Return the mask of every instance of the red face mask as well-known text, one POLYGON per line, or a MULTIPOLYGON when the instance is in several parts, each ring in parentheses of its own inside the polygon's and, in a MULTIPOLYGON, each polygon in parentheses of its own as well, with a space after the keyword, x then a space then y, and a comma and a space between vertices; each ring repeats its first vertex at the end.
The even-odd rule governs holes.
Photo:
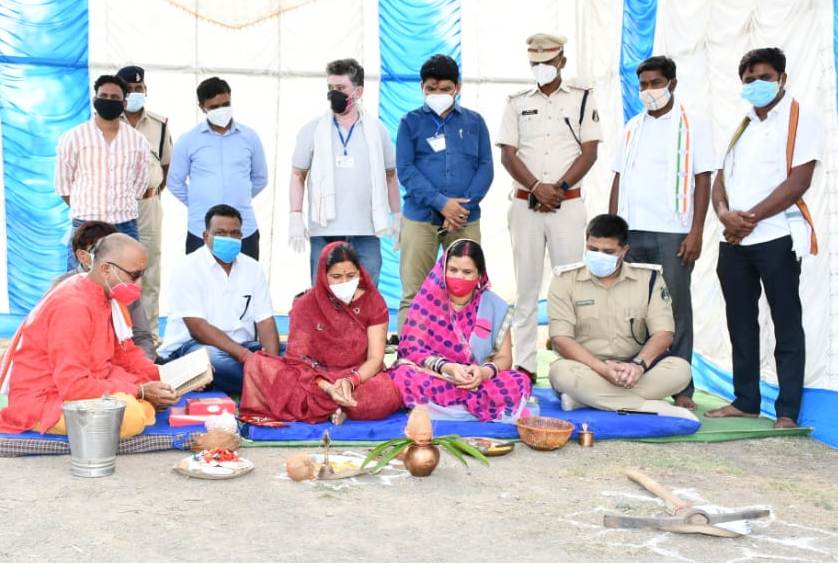
POLYGON ((112 298, 123 305, 128 306, 140 299, 142 290, 137 284, 121 282, 113 287, 110 291, 112 298))
POLYGON ((480 280, 476 279, 470 280, 446 276, 445 279, 446 287, 451 294, 457 297, 463 297, 470 294, 477 286, 480 280))

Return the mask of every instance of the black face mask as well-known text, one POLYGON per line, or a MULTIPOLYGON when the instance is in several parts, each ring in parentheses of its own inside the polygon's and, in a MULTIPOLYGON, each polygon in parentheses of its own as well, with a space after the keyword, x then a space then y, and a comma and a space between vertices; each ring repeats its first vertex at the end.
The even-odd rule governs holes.
POLYGON ((118 118, 123 113, 124 107, 124 102, 121 100, 117 100, 96 98, 94 102, 94 107, 98 115, 104 119, 109 121, 118 118))
POLYGON ((327 98, 330 103, 332 111, 337 114, 341 114, 345 112, 348 105, 349 97, 345 94, 336 90, 328 91, 327 98))

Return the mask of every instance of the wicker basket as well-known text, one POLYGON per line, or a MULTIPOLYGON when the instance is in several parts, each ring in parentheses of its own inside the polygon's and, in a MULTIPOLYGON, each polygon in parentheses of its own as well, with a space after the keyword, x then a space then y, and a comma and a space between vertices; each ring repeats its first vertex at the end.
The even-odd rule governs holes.
POLYGON ((569 439, 574 429, 574 424, 560 419, 537 416, 520 418, 517 423, 517 430, 522 441, 531 448, 538 450, 554 450, 563 447, 569 439))

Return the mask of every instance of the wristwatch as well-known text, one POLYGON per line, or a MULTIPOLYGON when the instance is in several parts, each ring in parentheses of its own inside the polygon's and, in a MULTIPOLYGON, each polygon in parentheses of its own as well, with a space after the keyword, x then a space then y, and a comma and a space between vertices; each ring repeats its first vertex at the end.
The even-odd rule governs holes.
POLYGON ((631 363, 635 364, 641 367, 645 373, 649 368, 648 364, 647 364, 639 355, 634 357, 631 361, 631 363))

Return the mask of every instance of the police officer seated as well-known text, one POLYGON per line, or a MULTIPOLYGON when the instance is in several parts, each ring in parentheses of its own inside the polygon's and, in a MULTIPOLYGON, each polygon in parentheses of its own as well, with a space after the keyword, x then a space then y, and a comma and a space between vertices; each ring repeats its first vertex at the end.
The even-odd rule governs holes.
POLYGON ((691 367, 686 361, 677 357, 667 357, 667 350, 673 341, 674 327, 671 299, 658 265, 624 263, 627 250, 628 225, 620 216, 604 214, 596 217, 587 225, 584 262, 556 268, 548 297, 549 329, 554 349, 561 357, 552 364, 550 371, 551 386, 561 394, 563 410, 571 410, 587 406, 603 410, 645 412, 697 420, 689 410, 675 406, 664 399, 683 389, 691 379, 691 367))

